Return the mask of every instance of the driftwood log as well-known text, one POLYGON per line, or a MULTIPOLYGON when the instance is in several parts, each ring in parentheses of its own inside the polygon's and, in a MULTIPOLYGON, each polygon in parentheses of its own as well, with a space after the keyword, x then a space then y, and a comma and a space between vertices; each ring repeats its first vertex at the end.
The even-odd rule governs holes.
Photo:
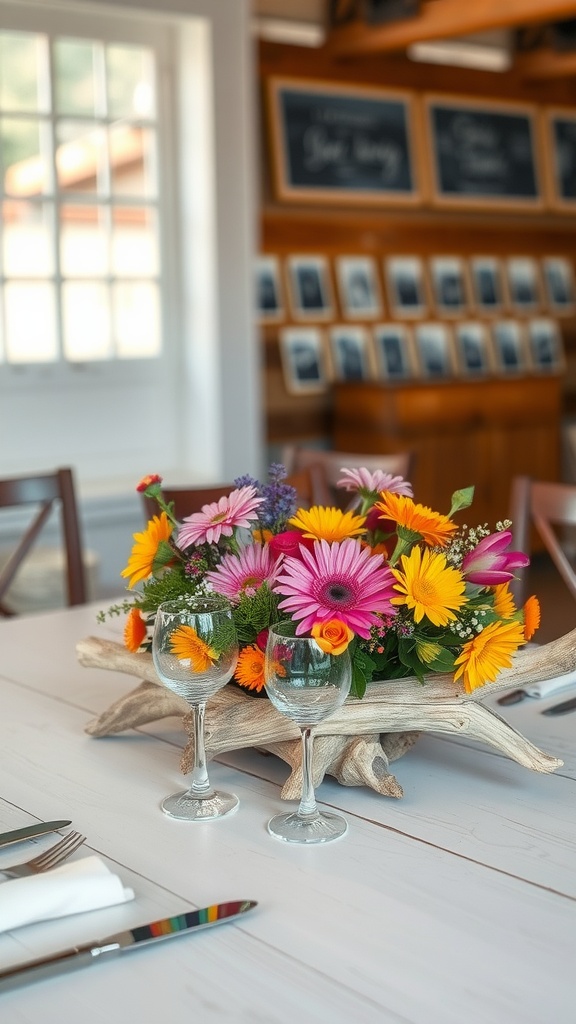
MULTIPOLYGON (((576 670, 576 629, 548 645, 529 647, 517 655, 512 668, 502 671, 496 682, 466 695, 461 680, 455 682, 450 675, 430 674, 423 685, 413 678, 371 683, 363 700, 348 699, 339 711, 315 728, 313 783, 318 786, 327 773, 345 785, 366 785, 385 795, 400 797, 403 791, 388 766, 406 752, 423 732, 458 734, 489 744, 527 768, 541 772, 552 772, 564 762, 538 749, 495 712, 481 703, 483 696, 561 675, 576 670)), ((276 754, 293 769, 281 793, 283 799, 292 800, 300 797, 302 779, 299 730, 293 722, 279 713, 268 700, 253 698, 232 686, 226 686, 209 701, 205 717, 207 757, 250 746, 276 754)), ((89 636, 77 645, 77 657, 83 666, 107 669, 138 677, 142 682, 86 727, 86 732, 95 737, 107 736, 170 716, 182 717, 185 730, 191 735, 191 719, 187 703, 160 685, 150 654, 129 652, 119 643, 89 636)), ((180 762, 183 772, 192 770, 193 742, 190 737, 180 762)))

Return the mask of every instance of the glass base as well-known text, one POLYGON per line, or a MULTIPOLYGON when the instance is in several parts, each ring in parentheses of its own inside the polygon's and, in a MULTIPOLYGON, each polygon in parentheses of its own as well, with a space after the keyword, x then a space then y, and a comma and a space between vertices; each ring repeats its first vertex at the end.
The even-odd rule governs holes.
POLYGON ((209 796, 201 799, 194 796, 188 790, 171 795, 163 800, 161 806, 164 813, 175 819, 190 821, 206 821, 216 819, 233 813, 239 807, 239 798, 234 794, 214 790, 209 796))
POLYGON ((276 838, 285 842, 305 844, 324 843, 337 839, 345 835, 348 829, 347 821, 339 815, 331 813, 320 813, 313 817, 304 817, 295 812, 276 815, 268 823, 267 828, 269 833, 276 838))

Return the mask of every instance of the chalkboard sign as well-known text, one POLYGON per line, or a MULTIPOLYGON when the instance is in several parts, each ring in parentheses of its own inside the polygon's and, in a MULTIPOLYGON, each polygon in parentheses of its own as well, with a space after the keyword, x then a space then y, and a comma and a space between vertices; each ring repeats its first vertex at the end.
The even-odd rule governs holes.
POLYGON ((572 208, 576 211, 576 111, 548 111, 549 150, 551 161, 551 174, 553 185, 552 203, 565 209, 572 208))
POLYGON ((415 202, 419 200, 411 141, 412 97, 407 93, 297 80, 271 79, 268 84, 268 105, 272 143, 272 160, 276 195, 281 199, 297 201, 378 202, 415 202))
POLYGON ((441 205, 508 206, 516 208, 538 208, 542 204, 537 163, 535 129, 536 115, 534 109, 525 106, 486 102, 460 101, 450 97, 426 96, 425 101, 428 112, 428 130, 434 175, 433 201, 441 205))

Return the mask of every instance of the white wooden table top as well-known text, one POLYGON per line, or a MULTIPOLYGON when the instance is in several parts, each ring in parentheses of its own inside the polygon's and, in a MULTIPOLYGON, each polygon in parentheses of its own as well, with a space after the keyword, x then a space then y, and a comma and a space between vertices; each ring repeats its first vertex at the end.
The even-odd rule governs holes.
POLYGON ((118 635, 119 622, 98 626, 94 606, 0 622, 0 831, 40 820, 68 817, 89 839, 76 858, 95 851, 136 891, 136 900, 123 906, 29 926, 0 936, 0 967, 199 906, 240 898, 257 899, 259 906, 239 922, 179 938, 106 963, 0 995, 0 1021, 10 1024, 61 1024, 62 1020, 92 1024, 187 1019, 203 1024, 220 1022, 457 1024, 574 1024, 576 1017, 576 713, 554 718, 540 715, 541 708, 565 698, 568 692, 546 701, 530 700, 498 711, 541 748, 564 759, 566 765, 552 775, 539 775, 466 738, 424 736, 393 768, 406 794, 399 802, 363 788, 345 788, 327 779, 317 791, 318 802, 343 810, 349 821, 349 834, 326 847, 301 848, 276 842, 266 831, 267 819, 283 807, 278 791, 289 769, 275 758, 252 751, 232 752, 211 763, 211 781, 239 795, 240 810, 227 820, 197 825, 169 820, 159 809, 161 798, 183 785, 178 759, 186 737, 176 718, 102 740, 85 734, 86 723, 134 685, 133 677, 78 666, 74 644, 87 635, 118 635))

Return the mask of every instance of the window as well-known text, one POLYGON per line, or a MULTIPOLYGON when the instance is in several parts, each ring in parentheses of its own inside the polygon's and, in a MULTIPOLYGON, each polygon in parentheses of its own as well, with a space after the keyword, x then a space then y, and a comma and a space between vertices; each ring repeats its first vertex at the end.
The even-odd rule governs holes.
POLYGON ((155 55, 151 47, 39 32, 0 30, 0 158, 2 167, 0 232, 1 338, 0 360, 10 364, 127 359, 157 356, 161 349, 157 151, 158 147, 155 55))

